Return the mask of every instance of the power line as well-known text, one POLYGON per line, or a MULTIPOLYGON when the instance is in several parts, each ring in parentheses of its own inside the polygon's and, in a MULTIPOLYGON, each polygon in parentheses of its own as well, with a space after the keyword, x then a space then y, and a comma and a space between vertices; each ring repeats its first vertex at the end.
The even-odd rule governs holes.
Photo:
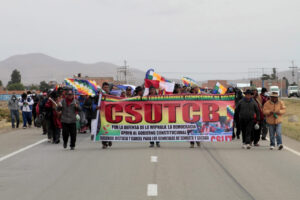
POLYGON ((298 78, 298 67, 296 66, 295 65, 293 60, 291 61, 292 65, 293 66, 289 67, 292 71, 293 83, 295 83, 295 69, 297 74, 296 77, 297 83, 296 83, 297 85, 299 81, 298 80, 299 76, 298 78))

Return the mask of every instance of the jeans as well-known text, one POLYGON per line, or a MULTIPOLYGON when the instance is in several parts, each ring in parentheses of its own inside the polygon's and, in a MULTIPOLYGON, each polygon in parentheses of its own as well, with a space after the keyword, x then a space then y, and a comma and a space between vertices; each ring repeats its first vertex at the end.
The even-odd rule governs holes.
POLYGON ((281 138, 282 127, 281 122, 280 124, 276 124, 274 125, 268 124, 269 131, 270 137, 270 146, 275 146, 275 138, 276 136, 277 145, 278 147, 281 143, 282 145, 282 136, 281 138))
POLYGON ((23 127, 26 127, 27 126, 27 122, 31 127, 32 121, 32 113, 30 112, 22 112, 23 122, 23 127))
POLYGON ((19 111, 17 110, 10 110, 11 116, 11 121, 13 129, 15 126, 15 119, 16 121, 16 125, 18 128, 19 124, 19 111))

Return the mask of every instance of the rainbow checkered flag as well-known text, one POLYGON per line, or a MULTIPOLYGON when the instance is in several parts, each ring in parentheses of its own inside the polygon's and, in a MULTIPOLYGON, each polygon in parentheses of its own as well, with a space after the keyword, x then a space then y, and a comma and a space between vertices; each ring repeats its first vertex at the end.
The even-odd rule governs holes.
POLYGON ((88 96, 96 95, 97 93, 97 87, 98 87, 95 81, 88 80, 72 79, 67 78, 65 81, 66 85, 67 85, 71 86, 77 95, 90 95, 88 96))
POLYGON ((198 86, 197 82, 191 78, 187 77, 184 77, 181 79, 183 83, 186 87, 189 87, 198 86))
POLYGON ((214 88, 212 93, 215 94, 222 94, 222 95, 226 93, 227 89, 227 88, 223 86, 223 85, 218 82, 217 82, 214 88))
POLYGON ((152 86, 157 89, 159 89, 162 94, 173 94, 175 83, 168 80, 163 77, 157 73, 152 69, 149 69, 146 74, 145 81, 145 87, 144 96, 147 96, 149 93, 149 88, 152 86))

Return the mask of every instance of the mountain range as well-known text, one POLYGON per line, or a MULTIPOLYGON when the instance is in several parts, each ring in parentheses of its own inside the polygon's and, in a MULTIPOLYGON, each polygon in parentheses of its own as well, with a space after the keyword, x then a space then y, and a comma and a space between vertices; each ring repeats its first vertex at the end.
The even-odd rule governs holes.
MULTIPOLYGON (((38 53, 31 53, 33 54, 16 55, 8 58, 0 62, 0 70, 1 68, 0 78, 5 86, 10 79, 10 76, 13 70, 16 69, 20 71, 23 84, 27 85, 32 84, 39 84, 42 80, 47 82, 52 81, 62 82, 66 78, 70 78, 79 73, 83 76, 98 77, 112 77, 116 78, 118 65, 106 62, 100 62, 89 64, 79 62, 75 61, 66 61, 55 58, 44 54, 38 53)), ((129 83, 134 84, 141 84, 145 75, 145 72, 133 68, 129 68, 128 73, 128 77, 129 83)))
MULTIPOLYGON (((81 73, 84 78, 84 76, 97 77, 114 77, 115 81, 117 78, 117 71, 120 66, 111 63, 105 62, 100 62, 88 64, 75 61, 66 61, 49 56, 44 54, 38 53, 33 53, 29 54, 18 55, 12 56, 0 62, 0 70, 1 68, 0 79, 5 86, 10 79, 10 75, 15 68, 21 72, 22 79, 22 83, 26 85, 34 84, 38 84, 42 81, 47 81, 45 82, 54 81, 60 83, 66 78, 70 78, 79 73, 81 73)), ((144 82, 145 72, 141 70, 130 67, 127 71, 127 79, 129 84, 135 85, 139 85, 144 82)), ((297 72, 293 78, 291 71, 287 70, 288 71, 282 71, 277 74, 278 78, 286 77, 291 84, 295 80, 297 80, 297 72)), ((181 79, 169 79, 176 82, 181 83, 181 79)), ((232 82, 239 82, 238 80, 227 81, 232 82)), ((246 82, 250 80, 243 80, 241 82, 246 82)), ((298 77, 300 78, 300 73, 298 73, 298 77)))

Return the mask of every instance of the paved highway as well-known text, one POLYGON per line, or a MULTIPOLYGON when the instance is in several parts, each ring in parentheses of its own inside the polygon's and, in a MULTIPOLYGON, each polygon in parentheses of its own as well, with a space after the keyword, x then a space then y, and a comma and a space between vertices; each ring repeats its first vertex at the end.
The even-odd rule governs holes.
MULTIPOLYGON (((238 200, 245 199, 278 200, 287 199, 296 200, 300 199, 300 156, 285 149, 281 151, 275 150, 269 150, 267 141, 261 142, 261 146, 250 150, 241 149, 240 141, 235 141, 228 143, 203 143, 201 148, 190 149, 188 143, 163 143, 161 148, 150 149, 146 143, 115 143, 111 149, 102 150, 99 143, 91 142, 89 135, 79 135, 76 151, 64 150, 61 144, 55 145, 44 142, 45 137, 40 134, 40 130, 34 129, 28 129, 0 134, 0 157, 5 158, 0 161, 0 200, 51 200, 70 199, 74 200, 91 199, 115 200, 124 199, 136 200, 147 199, 177 200, 202 199, 223 199, 238 200), (21 149, 32 144, 31 148, 21 149), (9 153, 21 150, 15 154, 9 153)), ((299 148, 299 142, 293 142, 294 148, 299 148)))

